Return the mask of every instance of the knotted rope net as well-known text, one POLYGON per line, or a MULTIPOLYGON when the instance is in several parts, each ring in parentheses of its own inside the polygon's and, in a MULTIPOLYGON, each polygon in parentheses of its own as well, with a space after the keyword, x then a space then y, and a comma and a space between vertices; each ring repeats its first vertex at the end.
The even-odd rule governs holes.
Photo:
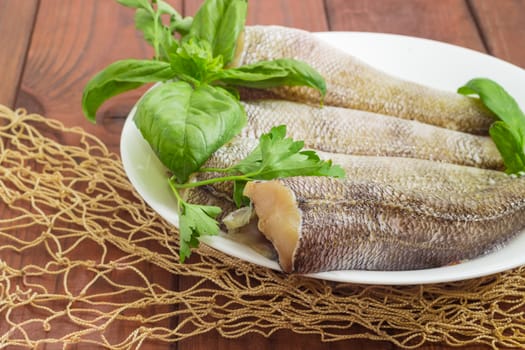
POLYGON ((415 348, 425 343, 442 342, 452 345, 483 344, 490 348, 525 347, 525 267, 488 277, 452 283, 418 286, 382 286, 335 283, 280 273, 233 258, 202 245, 185 264, 178 264, 178 237, 176 229, 164 221, 143 202, 128 181, 118 156, 108 151, 101 141, 78 128, 67 128, 55 120, 0 106, 0 348, 14 345, 33 349, 48 344, 65 346, 80 343, 112 349, 138 348, 146 342, 174 342, 213 330, 225 337, 234 338, 253 333, 269 336, 278 330, 287 329, 297 333, 316 334, 323 341, 363 338, 389 341, 402 348, 415 348))

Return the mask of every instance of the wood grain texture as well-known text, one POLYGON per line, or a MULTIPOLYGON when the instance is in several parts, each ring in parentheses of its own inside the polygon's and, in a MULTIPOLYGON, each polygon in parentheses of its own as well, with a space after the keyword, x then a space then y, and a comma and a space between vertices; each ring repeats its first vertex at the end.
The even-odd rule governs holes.
POLYGON ((0 70, 2 78, 2 82, 0 85, 0 103, 12 108, 15 101, 23 70, 25 63, 27 50, 30 42, 35 18, 38 6, 38 0, 1 0, 0 5, 0 70))
POLYGON ((331 31, 359 31, 392 33, 426 38, 450 43, 474 49, 480 51, 485 51, 483 44, 466 2, 462 0, 442 0, 438 1, 416 0, 383 0, 379 1, 359 0, 352 0, 352 6, 346 6, 347 0, 326 0, 326 4, 331 31))
MULTIPOLYGON (((19 95, 15 105, 24 107, 31 112, 36 112, 62 121, 69 126, 81 126, 89 132, 100 137, 112 151, 118 152, 121 131, 125 116, 146 88, 139 89, 114 98, 102 105, 99 111, 96 126, 86 120, 81 111, 81 98, 83 89, 88 80, 104 67, 117 60, 129 58, 145 59, 153 55, 152 49, 146 44, 141 35, 134 27, 134 10, 121 6, 115 1, 90 1, 74 0, 68 1, 42 0, 34 29, 33 42, 30 49, 19 95)), ((176 7, 181 5, 176 1, 171 1, 176 7)))
MULTIPOLYGON (((26 108, 30 112, 35 112, 61 121, 67 126, 80 126, 89 132, 98 136, 114 153, 119 151, 120 134, 125 117, 144 89, 132 92, 111 100, 101 107, 98 117, 98 123, 94 125, 86 120, 81 111, 81 97, 84 86, 93 75, 112 62, 126 58, 149 58, 153 52, 144 42, 134 25, 134 11, 119 5, 116 1, 96 0, 87 1, 79 0, 58 1, 54 0, 42 0, 38 12, 16 105, 26 108)), ((177 277, 152 264, 141 263, 140 270, 150 277, 152 282, 168 288, 177 288, 177 277)), ((133 323, 120 323, 118 327, 111 328, 106 335, 111 343, 121 341, 130 335, 138 326, 133 323)), ((55 328, 50 334, 38 329, 33 330, 42 340, 64 332, 74 331, 76 326, 70 323, 64 323, 62 327, 55 328)), ((32 261, 13 261, 12 264, 42 264, 45 255, 34 254, 31 258, 26 254, 24 258, 32 261)), ((50 278, 46 285, 50 293, 60 293, 61 281, 50 278)), ((140 349, 157 349, 170 346, 163 343, 146 341, 140 349)), ((171 311, 172 306, 159 306, 143 311, 152 314, 171 311)), ((107 257, 114 260, 124 254, 113 246, 109 246, 107 257)), ((115 276, 140 285, 142 281, 139 275, 115 276)), ((55 138, 66 145, 74 142, 68 135, 56 134, 55 138)), ((88 259, 98 247, 94 246, 93 250, 87 249, 80 252, 79 258, 83 256, 88 259)), ((35 231, 20 232, 20 238, 29 238, 40 233, 35 231)), ((68 347, 72 349, 91 349, 94 347, 84 344, 68 347)), ((93 291, 102 291, 110 286, 96 284, 93 291)), ((117 294, 113 301, 126 303, 117 294)), ((20 5, 30 0, 12 0, 20 5)), ((78 286, 83 284, 82 276, 78 276, 78 286)), ((164 326, 169 327, 173 320, 166 320, 164 326)), ((0 0, 0 15, 3 0, 0 0)), ((48 349, 55 348, 49 344, 48 349)), ((20 315, 21 319, 27 315, 20 315)))
MULTIPOLYGON (((324 8, 324 4, 322 0, 252 0, 248 2, 248 10, 247 25, 263 24, 265 25, 276 24, 299 28, 311 31, 327 31, 328 29, 324 8)), ((202 2, 201 0, 184 0, 184 14, 187 16, 193 16, 202 2)))
POLYGON ((525 69, 525 50, 523 49, 525 45, 525 23, 524 19, 525 9, 525 1, 521 0, 506 0, 502 1, 482 0, 470 0, 471 7, 482 33, 489 53, 525 69))

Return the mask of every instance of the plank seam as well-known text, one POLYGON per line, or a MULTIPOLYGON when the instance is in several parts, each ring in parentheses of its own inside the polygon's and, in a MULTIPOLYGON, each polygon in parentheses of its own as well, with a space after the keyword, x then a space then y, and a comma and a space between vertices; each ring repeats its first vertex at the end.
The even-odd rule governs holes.
POLYGON ((329 7, 327 1, 329 0, 323 0, 323 8, 327 25, 328 31, 332 31, 332 25, 330 16, 329 7))
POLYGON ((484 32, 483 28, 481 24, 481 20, 479 15, 475 7, 472 2, 474 0, 466 0, 466 5, 469 12, 470 13, 479 36, 484 49, 487 53, 492 54, 492 50, 488 39, 484 32))
POLYGON ((27 40, 26 49, 22 59, 21 69, 21 73, 19 75, 14 96, 13 97, 13 107, 18 105, 18 100, 23 79, 25 72, 27 61, 28 56, 32 45, 33 35, 35 31, 36 21, 39 12, 40 6, 40 0, 35 0, 36 3, 32 21, 31 30, 29 36, 27 40))

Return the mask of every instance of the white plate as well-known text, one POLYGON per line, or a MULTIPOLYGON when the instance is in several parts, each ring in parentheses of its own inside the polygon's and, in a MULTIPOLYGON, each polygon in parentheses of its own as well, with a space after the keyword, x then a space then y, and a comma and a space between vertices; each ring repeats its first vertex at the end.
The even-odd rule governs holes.
MULTIPOLYGON (((525 108, 525 91, 522 86, 525 81, 525 70, 482 53, 448 44, 423 39, 387 34, 341 32, 328 32, 315 34, 324 40, 364 60, 370 64, 394 75, 438 88, 453 91, 474 77, 488 77, 502 84, 518 101, 521 106, 525 108)), ((340 271, 311 274, 311 277, 335 281, 374 284, 417 284, 453 281, 483 276, 513 268, 525 264, 525 232, 501 249, 494 253, 456 265, 423 270, 399 271, 340 271)), ((167 183, 166 170, 143 139, 132 120, 135 110, 132 110, 124 126, 121 141, 121 155, 125 170, 132 184, 148 204, 171 224, 178 226, 178 217, 175 209, 176 203, 167 183)), ((203 242, 216 249, 244 260, 273 269, 280 270, 276 262, 266 258, 244 245, 219 236, 203 238, 203 242)))

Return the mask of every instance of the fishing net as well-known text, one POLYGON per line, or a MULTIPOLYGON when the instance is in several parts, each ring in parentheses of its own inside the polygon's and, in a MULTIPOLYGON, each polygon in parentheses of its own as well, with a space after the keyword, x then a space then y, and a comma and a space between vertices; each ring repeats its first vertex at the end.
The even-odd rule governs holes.
POLYGON ((148 342, 170 343, 215 330, 225 337, 235 338, 254 333, 269 336, 283 328, 297 333, 316 334, 323 342, 355 338, 385 340, 405 348, 414 348, 426 343, 444 342, 451 345, 484 344, 488 347, 525 347, 525 267, 483 278, 444 284, 396 287, 335 283, 279 273, 232 258, 202 245, 185 264, 178 264, 177 231, 151 210, 135 192, 127 179, 118 156, 108 151, 102 142, 78 128, 67 128, 55 120, 0 106, 0 347, 13 346, 35 348, 49 344, 65 347, 71 344, 83 344, 114 349, 138 348, 148 342))

